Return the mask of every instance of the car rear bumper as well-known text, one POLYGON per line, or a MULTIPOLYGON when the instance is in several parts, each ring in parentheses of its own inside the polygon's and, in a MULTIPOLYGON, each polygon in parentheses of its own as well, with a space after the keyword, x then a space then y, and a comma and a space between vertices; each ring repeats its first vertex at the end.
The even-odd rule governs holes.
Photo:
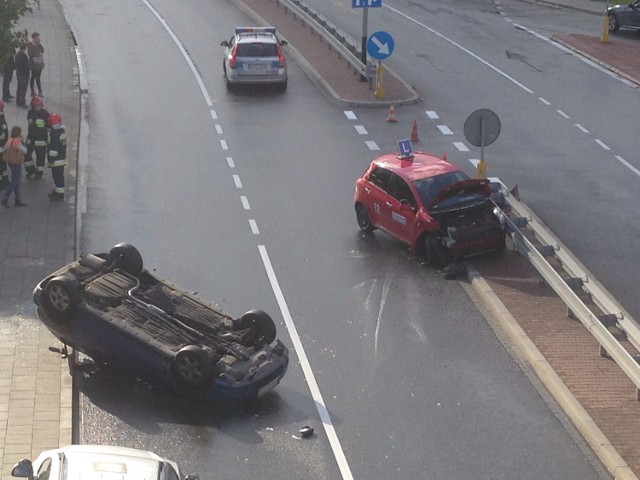
POLYGON ((230 84, 260 84, 283 83, 287 82, 287 75, 286 70, 282 69, 276 74, 270 75, 252 75, 238 72, 228 68, 227 73, 227 79, 230 84))

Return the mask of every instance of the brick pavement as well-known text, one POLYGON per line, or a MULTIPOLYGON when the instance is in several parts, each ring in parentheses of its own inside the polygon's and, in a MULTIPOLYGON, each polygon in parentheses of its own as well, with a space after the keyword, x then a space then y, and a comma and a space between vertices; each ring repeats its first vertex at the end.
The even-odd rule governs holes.
MULTIPOLYGON (((20 458, 35 456, 43 449, 69 444, 73 440, 71 382, 66 362, 47 349, 57 343, 37 319, 30 298, 33 287, 42 277, 75 258, 75 232, 76 204, 82 204, 75 191, 77 146, 80 112, 76 66, 71 35, 57 0, 40 0, 40 8, 22 18, 19 27, 40 31, 45 49, 46 68, 43 73, 46 109, 61 113, 69 134, 67 197, 63 203, 51 204, 46 195, 53 188, 49 172, 40 182, 28 181, 23 184, 23 198, 30 205, 25 209, 0 210, 0 480, 8 479, 11 466, 20 458)), ((640 473, 639 405, 633 387, 611 360, 599 356, 596 343, 578 322, 567 318, 565 306, 540 280, 527 261, 512 252, 506 252, 501 262, 477 261, 476 265, 489 285, 551 365, 633 470, 640 473)), ((379 106, 415 101, 415 93, 398 76, 385 76, 385 99, 375 99, 368 83, 358 82, 358 77, 341 58, 296 18, 275 5, 275 0, 245 0, 245 7, 257 22, 272 23, 283 32, 304 69, 333 100, 345 105, 379 106)), ((636 80, 640 64, 640 46, 629 53, 614 36, 610 45, 597 45, 598 36, 556 35, 557 40, 603 64, 608 64, 626 74, 628 66, 636 69, 629 73, 636 80), (627 59, 619 64, 616 59, 627 59)), ((26 126, 26 112, 8 103, 6 111, 9 124, 26 126)), ((569 7, 599 13, 602 7, 589 0, 557 0, 569 7)), ((634 478, 625 469, 619 469, 620 478, 634 478)), ((596 443, 593 450, 606 450, 596 443)), ((613 456, 608 450, 602 456, 613 456)))

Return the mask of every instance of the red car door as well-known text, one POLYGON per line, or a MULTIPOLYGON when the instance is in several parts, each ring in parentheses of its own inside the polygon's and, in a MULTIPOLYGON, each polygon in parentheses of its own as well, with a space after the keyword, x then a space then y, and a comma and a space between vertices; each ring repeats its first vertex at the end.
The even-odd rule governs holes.
POLYGON ((393 172, 381 167, 374 167, 365 178, 362 184, 362 200, 366 207, 370 220, 373 225, 382 229, 386 230, 384 219, 382 214, 383 210, 382 206, 386 204, 389 195, 387 191, 390 187, 390 180, 393 172))
POLYGON ((400 240, 408 244, 412 244, 416 223, 416 219, 417 205, 412 191, 408 184, 401 177, 396 174, 392 174, 392 176, 388 193, 382 205, 381 220, 385 225, 385 230, 400 240))

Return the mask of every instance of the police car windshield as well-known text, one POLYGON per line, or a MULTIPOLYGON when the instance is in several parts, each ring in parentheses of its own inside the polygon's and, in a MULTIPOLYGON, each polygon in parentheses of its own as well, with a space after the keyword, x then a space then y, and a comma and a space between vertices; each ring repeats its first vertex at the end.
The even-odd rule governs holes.
POLYGON ((426 178, 415 180, 413 183, 423 203, 428 208, 439 192, 444 188, 460 181, 467 180, 469 177, 462 171, 458 170, 453 172, 426 178))
POLYGON ((236 55, 239 57, 277 57, 277 47, 275 43, 241 43, 237 45, 236 55))

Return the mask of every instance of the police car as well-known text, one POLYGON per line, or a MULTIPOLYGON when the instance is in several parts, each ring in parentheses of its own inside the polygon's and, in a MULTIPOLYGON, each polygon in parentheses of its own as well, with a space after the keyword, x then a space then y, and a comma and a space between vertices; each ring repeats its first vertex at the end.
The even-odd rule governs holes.
POLYGON ((230 40, 221 42, 221 46, 225 46, 225 51, 223 63, 223 68, 227 89, 239 84, 277 84, 281 90, 285 90, 287 86, 287 63, 281 47, 288 43, 278 39, 275 27, 235 27, 235 33, 230 40))

